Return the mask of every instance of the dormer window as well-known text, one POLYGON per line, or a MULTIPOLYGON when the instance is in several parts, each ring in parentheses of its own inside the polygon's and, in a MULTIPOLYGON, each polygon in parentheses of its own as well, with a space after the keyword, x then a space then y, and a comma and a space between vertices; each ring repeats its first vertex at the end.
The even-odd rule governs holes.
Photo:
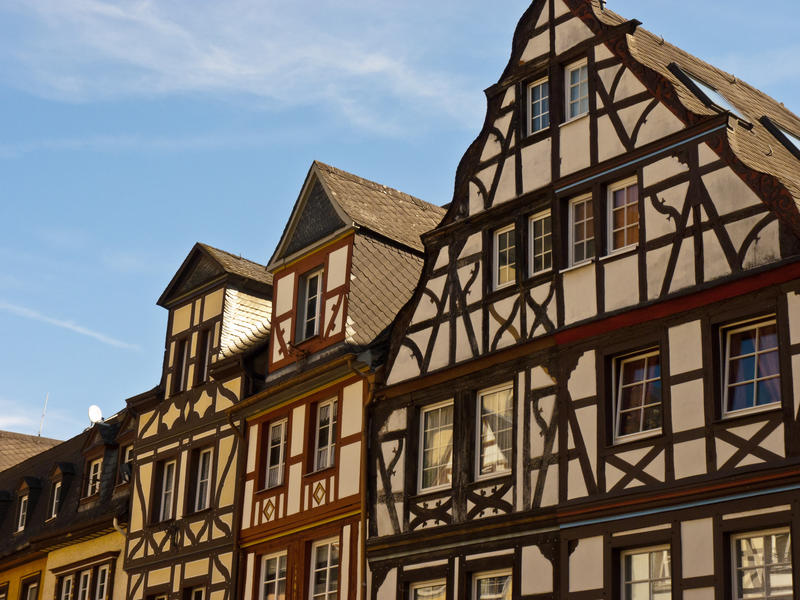
POLYGON ((86 492, 87 497, 92 496, 99 493, 102 467, 102 458, 90 461, 88 468, 88 472, 86 492))
POLYGON ((308 273, 300 278, 298 294, 298 316, 296 341, 300 342, 319 334, 320 309, 320 299, 323 269, 318 269, 308 273))
POLYGON ((60 481, 54 481, 51 485, 50 496, 48 510, 48 519, 52 519, 56 517, 61 503, 62 487, 62 482, 60 481))
POLYGON ((575 119, 588 113, 589 109, 588 70, 588 65, 586 59, 567 66, 565 73, 566 109, 567 121, 575 119))
POLYGON ((23 495, 19 496, 18 500, 18 504, 16 528, 16 532, 22 532, 25 528, 27 520, 29 503, 29 498, 27 492, 23 495))

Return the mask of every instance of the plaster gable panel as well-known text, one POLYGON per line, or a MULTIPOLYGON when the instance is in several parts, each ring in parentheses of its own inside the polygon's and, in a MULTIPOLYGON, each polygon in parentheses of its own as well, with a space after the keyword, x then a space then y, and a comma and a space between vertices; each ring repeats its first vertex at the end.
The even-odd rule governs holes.
POLYGON ((599 160, 604 161, 622 154, 626 151, 610 119, 607 115, 602 115, 597 119, 598 129, 598 156, 599 160))
POLYGON ((345 284, 346 280, 349 246, 344 246, 330 253, 328 257, 327 282, 327 291, 330 291, 345 284))
POLYGON ((738 449, 737 447, 719 438, 715 438, 715 446, 717 463, 715 468, 720 469, 735 454, 738 449))
POLYGON ((206 414, 208 410, 213 404, 213 400, 211 396, 207 391, 203 390, 199 398, 194 404, 193 409, 199 418, 203 418, 206 414))
POLYGON ((719 214, 723 215, 733 211, 752 206, 762 204, 760 199, 728 166, 702 176, 702 180, 719 214))
POLYGON ((482 251, 483 246, 481 233, 479 232, 470 235, 467 239, 459 255, 458 260, 475 255, 479 255, 482 251))
POLYGON ((574 401, 594 396, 597 394, 596 383, 596 367, 595 350, 590 350, 581 355, 575 368, 569 376, 568 387, 570 398, 574 401))
POLYGON ((624 65, 618 64, 599 70, 598 74, 601 83, 606 92, 610 93, 613 85, 613 82, 620 69, 624 69, 624 65))
POLYGON ((291 435, 290 456, 295 457, 299 455, 303 452, 304 440, 304 431, 306 411, 305 405, 296 407, 292 410, 291 425, 291 435))
POLYGON ((597 314, 595 264, 592 262, 565 272, 563 276, 563 285, 565 320, 567 325, 593 317, 597 314))
POLYGON ((492 185, 498 166, 497 164, 492 164, 477 173, 476 177, 483 185, 486 190, 490 192, 492 185))
POLYGON ((765 264, 778 261, 781 257, 780 248, 780 238, 778 221, 774 220, 760 231, 757 238, 750 246, 743 261, 743 268, 750 269, 765 264))
POLYGON ((557 383, 542 366, 536 366, 531 371, 531 390, 536 390, 555 385, 557 383))
POLYGON ((622 67, 624 70, 616 91, 614 98, 615 101, 620 101, 627 98, 648 91, 645 87, 631 71, 622 67))
POLYGON ((455 346, 456 354, 455 358, 456 362, 460 362, 471 359, 474 355, 472 350, 464 321, 464 316, 459 316, 456 321, 456 335, 455 346))
POLYGON ((674 293, 682 289, 695 285, 695 257, 694 240, 691 238, 684 238, 681 242, 681 246, 669 289, 669 293, 674 293))
MULTIPOLYGON (((653 205, 650 194, 644 198, 645 210, 646 236, 648 241, 656 239, 666 235, 671 235, 675 234, 676 228, 676 222, 669 215, 660 213, 653 205)), ((680 213, 683 208, 689 188, 689 183, 685 182, 657 193, 657 203, 673 208, 680 213)))
POLYGON ((517 197, 516 190, 516 160, 513 155, 505 160, 499 182, 493 200, 493 207, 517 197))
POLYGON ((555 33, 555 54, 558 56, 577 45, 586 40, 593 37, 594 33, 578 18, 573 18, 556 26, 555 33))
POLYGON ((605 60, 615 58, 615 56, 608 48, 604 43, 599 43, 594 47, 595 57, 595 62, 599 62, 605 60))
MULTIPOLYGON (((643 185, 646 188, 680 174, 688 172, 688 166, 681 162, 674 156, 668 156, 643 167, 643 185)), ((680 199, 685 198, 685 192, 688 188, 688 183, 684 185, 684 192, 680 199)), ((676 203, 673 201, 670 206, 676 207, 676 203)))
POLYGON ((638 283, 639 272, 638 267, 638 254, 632 254, 622 259, 607 262, 604 266, 604 275, 606 283, 605 290, 605 311, 613 311, 635 304, 639 302, 638 283), (625 282, 625 285, 613 285, 612 282, 625 282))
POLYGON ((763 213, 762 215, 755 215, 736 220, 726 225, 725 229, 734 247, 737 251, 741 248, 744 241, 753 228, 764 217, 763 213))
POLYGON ((469 214, 472 215, 481 212, 484 208, 484 204, 485 200, 482 192, 478 185, 474 182, 470 181, 468 186, 469 190, 469 214))
POLYGON ((191 324, 192 304, 190 303, 174 310, 172 317, 172 322, 171 335, 174 336, 190 328, 191 324))
POLYGON ((683 123, 668 110, 663 104, 659 103, 655 107, 648 115, 638 134, 636 142, 636 147, 638 148, 677 132, 684 129, 683 123))
POLYGON ((644 472, 660 482, 664 482, 666 478, 665 454, 663 450, 644 468, 644 472))
POLYGON ((548 184, 551 178, 551 161, 552 157, 551 148, 551 139, 547 138, 543 140, 528 146, 521 149, 521 156, 523 193, 528 193, 536 190, 548 184))
POLYGON ((292 272, 276 280, 274 285, 275 303, 275 317, 281 316, 292 310, 293 306, 293 297, 295 284, 296 274, 292 272))
POLYGON ((500 117, 495 121, 494 126, 502 135, 502 136, 507 139, 511 132, 511 121, 513 113, 510 111, 500 117))
POLYGON ((449 322, 443 322, 440 326, 436 340, 433 349, 429 365, 429 371, 433 371, 446 366, 449 364, 449 350, 450 346, 449 341, 449 322))
POLYGON ((554 19, 558 19, 561 16, 570 12, 568 6, 561 0, 552 0, 553 2, 554 15, 554 19))
POLYGON ((522 558, 522 563, 526 567, 521 571, 520 580, 521 594, 524 596, 538 594, 549 594, 553 592, 553 566, 537 546, 527 546, 522 548, 521 554, 522 558))
POLYGON ((551 0, 544 0, 542 9, 536 21, 535 28, 543 26, 549 22, 550 6, 551 0))
POLYGON ((433 269, 438 270, 448 265, 449 259, 449 246, 444 246, 439 250, 433 269))
POLYGON ((203 307, 202 320, 205 321, 215 317, 221 314, 222 310, 224 294, 224 289, 221 288, 211 293, 206 295, 203 307))
POLYGON ((667 268, 669 254, 671 247, 663 247, 647 253, 646 267, 647 271, 647 288, 648 300, 657 299, 660 295, 667 268))
POLYGON ((700 143, 698 146, 698 152, 699 166, 704 166, 710 164, 719 160, 719 157, 715 151, 706 143, 700 143))
POLYGON ((486 138, 486 142, 484 145, 480 160, 482 162, 487 161, 499 155, 502 151, 501 141, 495 132, 489 132, 486 138))
POLYGON ((571 500, 588 496, 588 491, 579 459, 569 460, 568 467, 568 490, 567 499, 571 500))
POLYGON ((501 108, 506 108, 514 104, 516 95, 514 86, 512 86, 507 89, 502 103, 501 108))
POLYGON ((338 483, 338 498, 344 498, 359 493, 360 473, 360 469, 356 466, 360 464, 361 448, 361 441, 343 446, 340 450, 340 454, 341 464, 345 467, 339 470, 340 475, 338 483))
POLYGON ((461 289, 466 292, 465 302, 469 305, 477 301, 481 298, 481 289, 480 285, 481 279, 481 262, 475 262, 458 269, 458 278, 461 289), (468 290, 466 288, 472 278, 472 283, 468 290))
POLYGON ((609 463, 605 463, 605 473, 606 491, 612 490, 621 481, 625 474, 624 472, 613 465, 609 463))
POLYGON ((576 548, 569 558, 569 593, 599 589, 603 587, 604 555, 603 536, 580 539, 576 548))
POLYGON ((717 234, 712 229, 703 233, 703 255, 704 277, 705 281, 711 281, 715 279, 727 276, 731 273, 731 269, 718 238, 717 234))
POLYGON ((550 40, 549 31, 545 29, 545 31, 529 40, 521 57, 521 62, 527 62, 548 54, 550 50, 550 40))
POLYGON ((560 149, 561 153, 560 176, 564 176, 590 166, 590 152, 589 135, 590 119, 586 117, 581 117, 572 121, 562 124, 560 128, 560 149))
MULTIPOLYGON (((402 345, 398 352, 387 379, 387 383, 391 384, 410 379, 419 375, 421 366, 410 348, 402 345)), ((425 352, 427 338, 431 336, 433 331, 431 327, 407 336, 408 340, 415 344, 421 352, 425 352)))

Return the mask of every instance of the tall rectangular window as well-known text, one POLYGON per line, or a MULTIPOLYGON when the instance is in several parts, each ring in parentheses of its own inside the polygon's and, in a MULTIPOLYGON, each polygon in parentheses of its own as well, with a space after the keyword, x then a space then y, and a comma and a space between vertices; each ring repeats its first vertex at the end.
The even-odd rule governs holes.
POLYGON ((60 481, 56 481, 51 484, 50 497, 50 501, 48 513, 48 518, 52 519, 57 516, 61 500, 62 482, 60 481))
POLYGON ((175 347, 174 366, 172 384, 172 394, 186 390, 186 377, 188 365, 188 339, 185 338, 175 341, 175 347))
POLYGON ((549 95, 549 81, 545 78, 529 85, 528 90, 530 112, 529 115, 529 129, 528 133, 532 134, 548 128, 550 124, 549 95))
POLYGON ((495 288, 503 287, 512 283, 516 280, 515 239, 515 229, 513 224, 495 231, 494 238, 495 273, 494 284, 495 288))
POLYGON ((449 486, 452 480, 453 422, 453 401, 449 400, 443 403, 424 408, 421 413, 420 434, 420 462, 418 486, 420 491, 424 491, 449 486))
POLYGON ((569 236, 570 244, 570 265, 576 265, 595 256, 594 237, 594 225, 593 200, 591 194, 573 199, 569 204, 570 226, 569 236))
POLYGON ((38 581, 25 584, 24 583, 22 593, 20 596, 22 600, 38 600, 39 583, 38 581))
POLYGON ((271 488, 283 484, 284 476, 284 467, 287 437, 287 431, 288 419, 283 419, 269 424, 267 439, 268 443, 266 459, 265 488, 271 488))
POLYGON ((550 210, 546 210, 532 216, 529 223, 530 239, 530 266, 531 274, 536 274, 550 270, 553 266, 552 247, 552 223, 550 210))
POLYGON ((29 499, 27 494, 26 494, 19 497, 18 501, 17 524, 16 532, 22 532, 25 528, 27 520, 28 508, 29 499))
POLYGON ((732 550, 735 596, 736 600, 761 599, 773 599, 784 598, 788 600, 793 597, 793 583, 791 538, 789 528, 779 530, 749 533, 735 536, 732 540, 733 546, 732 550))
POLYGON ((477 453, 478 457, 478 478, 511 472, 512 459, 513 417, 513 386, 504 386, 503 387, 485 391, 478 393, 478 436, 479 448, 477 453))
POLYGON ((72 600, 73 594, 73 576, 69 575, 64 577, 61 582, 61 589, 59 597, 59 600, 72 600))
POLYGON ((657 348, 646 352, 619 357, 614 360, 614 379, 615 391, 614 395, 616 411, 615 422, 615 440, 648 431, 660 430, 662 425, 662 392, 660 361, 660 354, 657 348))
POLYGON ((608 229, 609 251, 614 251, 637 244, 639 240, 639 202, 638 184, 634 178, 608 187, 608 229))
POLYGON ((173 460, 163 464, 161 481, 159 509, 159 520, 162 521, 168 520, 173 518, 173 502, 175 479, 176 462, 173 460))
POLYGON ((438 581, 434 581, 415 583, 410 586, 410 600, 446 600, 446 580, 440 580, 438 581))
POLYGON ((669 548, 662 547, 660 548, 638 549, 625 552, 621 555, 623 600, 668 600, 672 599, 671 584, 671 561, 669 548))
POLYGON ((311 558, 311 579, 310 583, 311 593, 311 600, 338 600, 339 542, 337 538, 313 544, 311 558))
POLYGON ((589 109, 588 74, 588 67, 585 61, 569 65, 566 69, 566 91, 567 119, 570 120, 588 113, 589 109))
POLYGON ((761 320, 735 324, 723 329, 722 334, 724 349, 724 412, 728 414, 749 409, 778 404, 781 399, 777 326, 774 316, 761 320))
POLYGON ((88 468, 86 495, 87 497, 99 493, 100 489, 102 466, 102 459, 97 459, 90 462, 88 468))
POLYGON ((261 600, 285 600, 286 594, 287 558, 286 552, 269 556, 265 556, 262 560, 262 587, 261 600))
POLYGON ((298 342, 313 337, 319 333, 320 310, 320 301, 322 282, 322 268, 304 275, 300 280, 298 295, 297 326, 297 331, 296 338, 298 342))
POLYGON ((203 510, 209 507, 210 499, 212 460, 212 448, 205 448, 199 454, 197 464, 197 470, 195 496, 195 511, 203 510))
POLYGON ((209 377, 209 368, 211 356, 211 346, 212 342, 211 329, 207 328, 200 331, 198 335, 197 352, 197 363, 195 376, 196 384, 200 384, 207 381, 209 377))
POLYGON ((107 596, 109 569, 108 565, 102 565, 97 570, 95 590, 95 600, 106 600, 107 596))
POLYGON ((91 580, 91 570, 86 570, 79 573, 78 579, 77 600, 89 600, 89 592, 91 580))
POLYGON ((315 455, 314 470, 320 470, 334 465, 334 456, 336 435, 337 415, 337 403, 335 399, 319 403, 317 406, 317 414, 315 444, 315 455))
POLYGON ((512 596, 512 574, 510 570, 476 574, 473 578, 473 597, 477 600, 511 600, 512 596))

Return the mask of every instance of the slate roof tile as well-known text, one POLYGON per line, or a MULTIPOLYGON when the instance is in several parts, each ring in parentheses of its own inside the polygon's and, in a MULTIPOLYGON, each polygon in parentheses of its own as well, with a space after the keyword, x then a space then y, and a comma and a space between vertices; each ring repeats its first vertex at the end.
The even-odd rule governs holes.
POLYGON ((5 431, 0 431, 0 471, 3 471, 26 460, 35 455, 61 443, 60 440, 5 431))

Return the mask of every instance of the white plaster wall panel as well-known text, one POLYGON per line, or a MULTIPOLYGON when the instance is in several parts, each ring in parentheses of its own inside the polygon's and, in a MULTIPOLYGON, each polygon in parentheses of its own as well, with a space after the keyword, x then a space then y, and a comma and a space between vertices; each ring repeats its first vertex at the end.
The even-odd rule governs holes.
POLYGON ((715 438, 716 462, 716 468, 719 469, 737 452, 738 448, 735 446, 719 438, 715 438))
POLYGON ((702 180, 720 215, 747 207, 762 204, 760 199, 728 166, 702 176, 702 180))
MULTIPOLYGON (((188 451, 184 450, 180 454, 180 464, 178 477, 175 483, 174 489, 177 490, 187 489, 187 477, 188 451)), ((175 516, 179 520, 184 514, 184 503, 185 495, 178 493, 177 496, 177 503, 175 516)))
POLYGON ((734 435, 746 440, 750 439, 758 433, 765 423, 761 422, 757 422, 737 427, 731 427, 727 430, 734 435))
POLYGON ((793 376, 792 379, 794 403, 794 412, 796 419, 800 414, 800 355, 795 355, 791 357, 792 372, 793 376))
POLYGON ((338 484, 338 498, 344 498, 358 493, 361 469, 360 467, 361 449, 361 441, 341 447, 340 452, 341 465, 339 470, 340 474, 338 484))
POLYGON ((341 551, 340 556, 339 583, 341 590, 348 590, 350 565, 350 547, 351 525, 346 525, 342 528, 341 537, 341 551))
POLYGON ((574 552, 569 557, 569 593, 599 589, 603 587, 603 558, 604 554, 603 547, 603 536, 580 539, 574 552))
POLYGON ((594 396, 597 394, 596 377, 596 371, 595 350, 590 350, 581 355, 575 368, 569 376, 568 387, 570 396, 573 401, 594 396))
POLYGON ((254 569, 255 555, 251 552, 247 554, 246 565, 245 590, 245 595, 244 597, 248 599, 253 597, 253 587, 254 569))
POLYGON ((584 476, 580 463, 578 459, 569 460, 568 467, 568 500, 586 497, 588 493, 584 476))
POLYGON ((482 241, 482 236, 481 232, 477 232, 470 235, 467 239, 458 257, 460 259, 475 255, 479 255, 482 251, 483 246, 482 241))
MULTIPOLYGON (((410 348, 406 347, 401 347, 398 351, 397 356, 387 379, 387 383, 391 384, 418 376, 420 373, 420 366, 410 348)), ((431 329, 428 328, 424 330, 407 336, 420 347, 423 352, 425 347, 424 341, 431 335, 431 329)))
POLYGON ((624 258, 606 262, 604 266, 605 290, 605 311, 613 311, 639 303, 638 282, 639 273, 638 268, 638 254, 632 254, 624 258), (613 282, 625 282, 623 286, 613 282))
POLYGON ((527 62, 549 53, 550 49, 549 31, 545 29, 545 31, 529 40, 521 57, 521 62, 527 62))
POLYGON ((615 58, 614 54, 610 51, 604 43, 599 43, 594 47, 595 55, 595 62, 599 62, 608 59, 615 58))
POLYGON ((429 365, 429 372, 447 366, 449 363, 449 322, 445 322, 440 325, 439 330, 432 353, 429 365))
POLYGON ((508 137, 510 130, 510 126, 513 112, 508 112, 500 117, 495 121, 494 126, 504 137, 508 137))
POLYGON ((752 454, 748 454, 743 458, 736 464, 736 468, 742 468, 748 466, 754 465, 761 464, 765 462, 763 459, 752 454))
POLYGON ((488 193, 492 189, 492 185, 498 166, 497 164, 492 164, 480 171, 476 175, 477 179, 481 182, 485 189, 488 193))
POLYGON ((516 159, 512 156, 505 160, 493 201, 493 205, 495 206, 517 197, 516 190, 516 159))
POLYGON ((550 4, 551 0, 545 0, 543 3, 543 8, 536 21, 535 28, 539 28, 549 22, 549 14, 550 4))
POLYGON ((495 132, 489 132, 486 139, 481 156, 480 161, 485 162, 500 154, 502 150, 501 140, 495 132))
POLYGON ((713 149, 706 143, 699 143, 698 146, 698 152, 699 166, 704 166, 710 164, 719 160, 719 157, 713 149))
MULTIPOLYGON (((378 536, 393 535, 395 532, 392 525, 392 521, 386 504, 382 502, 378 502, 376 505, 376 523, 378 531, 378 536)), ((402 514, 402 505, 396 503, 395 505, 397 510, 402 514)))
POLYGON ((291 430, 291 435, 290 456, 294 457, 299 455, 303 452, 304 440, 304 431, 306 406, 299 406, 292 409, 291 430))
POLYGON ((595 264, 589 263, 578 268, 572 269, 563 273, 562 280, 564 298, 565 322, 568 325, 597 315, 596 296, 596 287, 595 264))
MULTIPOLYGON (((531 291, 531 297, 535 303, 541 306, 546 302, 552 288, 552 283, 546 283, 535 287, 531 291)), ((556 308, 555 291, 547 309, 547 315, 551 322, 556 323, 556 317, 555 312, 556 308)), ((533 332, 533 336, 543 335, 547 333, 543 325, 539 324, 533 332)), ((528 321, 529 327, 536 320, 532 309, 528 308, 528 321)))
POLYGON ((456 321, 455 359, 456 362, 461 362, 470 359, 474 357, 471 345, 470 344, 463 316, 459 316, 456 321))
POLYGON ((397 569, 391 569, 387 574, 377 591, 377 600, 396 600, 397 573, 397 569))
POLYGON ((676 479, 682 479, 706 473, 706 456, 705 439, 698 439, 690 441, 678 443, 674 445, 674 469, 676 479))
POLYGON ((443 246, 439 251, 434 266, 434 270, 437 270, 447 265, 449 260, 449 246, 443 246))
POLYGON ((753 215, 755 216, 746 217, 732 222, 726 225, 725 229, 729 236, 734 247, 738 250, 740 249, 745 239, 757 223, 763 219, 764 215, 753 215))
POLYGON ((712 517, 696 520, 681 522, 681 544, 682 550, 681 557, 683 578, 701 577, 714 574, 714 530, 712 517))
POLYGON ((343 285, 346 281, 349 246, 344 246, 330 253, 328 257, 327 285, 326 290, 330 291, 338 287, 343 285))
POLYGON ((670 251, 670 247, 664 247, 647 252, 646 263, 648 300, 656 299, 660 296, 665 276, 670 251))
POLYGON ((671 376, 698 369, 703 368, 702 349, 702 324, 699 319, 669 328, 668 332, 670 367, 671 376))
POLYGON ((754 243, 751 244, 747 252, 743 261, 743 268, 748 269, 777 261, 781 258, 779 236, 779 225, 777 220, 775 220, 760 231, 754 243))
POLYGON ((190 303, 174 310, 172 316, 172 324, 171 335, 175 335, 189 328, 190 324, 192 304, 190 303))
POLYGON ((541 389, 555 385, 555 381, 545 369, 543 366, 536 366, 531 371, 531 390, 541 389))
POLYGON ((553 0, 554 4, 554 19, 558 19, 561 16, 570 12, 568 6, 561 0, 553 0))
POLYGON ((673 293, 678 291, 695 285, 695 255, 694 242, 692 238, 684 238, 682 241, 670 287, 668 292, 673 293))
POLYGON ((621 531, 616 531, 611 533, 612 537, 623 537, 631 535, 635 535, 655 531, 660 531, 671 528, 671 526, 668 522, 663 524, 648 527, 638 528, 633 530, 621 531))
POLYGON ((469 186, 469 214, 475 214, 484 210, 484 198, 483 193, 479 187, 474 181, 470 181, 469 186))
MULTIPOLYGON (((531 421, 530 446, 531 458, 537 458, 544 455, 546 441, 544 432, 541 431, 536 419, 532 416, 531 421)), ((553 415, 555 404, 555 396, 551 395, 539 399, 536 405, 540 411, 540 416, 549 426, 552 422, 553 415)), ((536 410, 532 405, 531 410, 536 410)))
MULTIPOLYGON (((287 319, 276 325, 273 330, 273 335, 282 340, 287 348, 291 346, 291 341, 290 337, 293 329, 293 318, 287 318, 287 319)), ((272 358, 273 362, 277 362, 285 358, 283 354, 279 340, 275 339, 273 342, 273 353, 272 358)))
POLYGON ((647 91, 647 90, 633 73, 628 69, 624 69, 622 76, 616 90, 614 98, 615 101, 619 101, 624 99, 647 91))
POLYGON ((560 175, 564 176, 590 166, 589 141, 589 133, 590 121, 588 117, 582 117, 560 125, 560 148, 561 154, 560 175))
MULTIPOLYGON (((652 202, 649 196, 644 199, 645 209, 646 237, 648 241, 660 238, 666 235, 673 235, 676 230, 676 225, 675 220, 657 211, 652 202)), ((657 194, 657 202, 673 208, 681 214, 689 187, 688 181, 662 191, 657 194)))
MULTIPOLYGON (((550 465, 546 471, 541 503, 542 508, 543 507, 553 506, 559 503, 558 490, 559 469, 557 465, 550 465)), ((535 486, 535 479, 533 483, 535 486)))
POLYGON ((521 160, 523 193, 527 193, 538 189, 548 184, 551 178, 551 141, 549 137, 543 140, 521 149, 521 160))
POLYGON ((638 148, 667 136, 671 134, 682 130, 684 127, 683 123, 668 110, 664 105, 659 103, 648 115, 644 123, 640 129, 636 142, 636 147, 638 148))
POLYGON ((491 552, 486 552, 474 554, 470 554, 464 557, 466 561, 471 561, 478 560, 500 556, 506 556, 514 553, 514 549, 509 548, 509 549, 500 550, 491 552))
POLYGON ((715 279, 727 276, 732 272, 723 250, 718 237, 712 229, 703 233, 703 254, 704 276, 705 281, 711 281, 715 279))
POLYGON ((795 344, 800 343, 800 294, 793 292, 788 292, 786 296, 787 302, 789 321, 789 329, 790 343, 795 344))
POLYGON ((619 110, 618 115, 626 133, 630 137, 631 137, 640 118, 651 101, 652 100, 648 99, 631 106, 619 110))
POLYGON ((515 89, 512 85, 506 91, 501 107, 501 108, 505 108, 511 106, 515 101, 516 94, 515 93, 515 89))
POLYGON ((404 430, 407 426, 407 414, 406 410, 402 409, 393 411, 389 417, 384 428, 381 429, 381 433, 388 432, 399 431, 404 430))
POLYGON ((245 485, 244 499, 243 502, 242 525, 242 529, 248 529, 251 525, 251 520, 252 504, 254 489, 254 480, 248 480, 245 485))
POLYGON ((598 116, 598 157, 600 161, 604 161, 622 154, 626 151, 610 119, 607 115, 598 116))
POLYGON ((766 508, 747 511, 736 513, 731 513, 722 515, 722 520, 727 520, 747 518, 768 514, 773 514, 779 512, 787 512, 791 510, 791 505, 779 505, 766 508))
POLYGON ((597 475, 597 406, 588 406, 576 410, 575 413, 585 447, 586 454, 591 468, 592 474, 596 481, 597 475))
POLYGON ((344 299, 342 295, 337 296, 326 299, 324 313, 325 317, 320 325, 321 331, 330 336, 337 335, 343 331, 344 299), (333 324, 330 323, 333 319, 333 324))
POLYGON ((704 406, 704 394, 703 379, 697 379, 672 386, 670 390, 672 426, 674 432, 681 432, 705 427, 704 406))
POLYGON ((666 479, 665 454, 662 450, 644 469, 644 472, 660 482, 664 482, 666 479))
POLYGON ((598 75, 601 83, 606 92, 610 93, 612 88, 614 79, 619 71, 624 68, 621 64, 617 64, 598 71, 598 75))
MULTIPOLYGON (((645 188, 666 180, 674 176, 684 173, 688 171, 688 167, 674 156, 668 156, 643 167, 643 184, 645 188)), ((685 189, 689 188, 686 183, 687 188, 684 188, 684 192, 683 196, 685 197, 685 189)))
POLYGON ((291 310, 293 305, 293 299, 295 279, 295 273, 291 273, 275 281, 274 291, 275 299, 275 316, 278 317, 283 315, 291 310))
POLYGON ((592 31, 578 18, 573 18, 556 26, 555 35, 555 54, 559 55, 594 35, 592 31))
POLYGON ((548 559, 544 556, 538 546, 527 546, 522 548, 521 555, 522 563, 525 567, 521 570, 520 579, 521 595, 548 594, 553 592, 553 570, 552 565, 548 559))
POLYGON ((222 304, 224 296, 224 287, 206 295, 203 309, 203 313, 202 317, 204 321, 219 315, 222 311, 222 304))
POLYGON ((683 600, 715 600, 715 589, 712 587, 688 589, 683 591, 683 600))
POLYGON ((345 437, 362 431, 363 419, 363 383, 360 381, 349 385, 344 388, 342 394, 343 399, 340 420, 341 418, 341 436, 345 437))
POLYGON ((447 279, 447 275, 444 275, 428 280, 425 284, 426 289, 434 295, 435 299, 430 297, 427 293, 423 293, 418 303, 412 320, 412 324, 420 323, 436 316, 437 312, 436 301, 441 300, 447 279))
POLYGON ((481 297, 481 262, 474 262, 476 263, 459 268, 457 272, 458 274, 459 284, 464 291, 472 278, 473 280, 471 286, 466 291, 466 304, 468 305, 478 301, 481 297))

